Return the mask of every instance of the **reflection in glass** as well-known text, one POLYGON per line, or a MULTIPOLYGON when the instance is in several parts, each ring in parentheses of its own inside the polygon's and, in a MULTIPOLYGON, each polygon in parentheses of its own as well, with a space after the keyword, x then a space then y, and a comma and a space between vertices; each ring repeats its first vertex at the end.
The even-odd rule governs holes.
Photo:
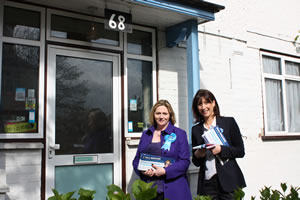
POLYGON ((148 32, 141 31, 137 30, 132 30, 134 31, 130 34, 129 32, 127 35, 127 39, 128 43, 127 46, 128 50, 127 52, 132 54, 148 56, 152 56, 152 33, 148 32))
POLYGON ((5 36, 19 38, 33 40, 40 40, 40 13, 35 11, 31 11, 23 9, 6 6, 4 8, 4 16, 3 35, 5 36))
POLYGON ((83 41, 96 43, 117 46, 119 46, 119 32, 105 29, 103 23, 89 21, 68 17, 56 15, 52 14, 51 17, 51 36, 54 37, 68 39, 83 41))
POLYGON ((39 47, 33 47, 31 46, 3 43, 2 67, 1 88, 0 120, 0 133, 21 133, 30 132, 37 133, 38 127, 38 99, 39 95, 38 91, 39 87, 39 47), (29 110, 34 113, 35 120, 29 122, 29 110))
POLYGON ((136 60, 132 59, 128 59, 128 101, 129 99, 128 106, 128 121, 132 123, 133 127, 133 131, 128 132, 141 132, 149 126, 149 115, 152 104, 152 62, 136 60))
POLYGON ((56 56, 56 108, 55 112, 56 118, 56 143, 60 145, 60 150, 56 150, 56 154, 99 153, 109 153, 113 152, 113 129, 112 125, 113 109, 112 101, 113 103, 112 62, 103 61, 62 56, 56 56))

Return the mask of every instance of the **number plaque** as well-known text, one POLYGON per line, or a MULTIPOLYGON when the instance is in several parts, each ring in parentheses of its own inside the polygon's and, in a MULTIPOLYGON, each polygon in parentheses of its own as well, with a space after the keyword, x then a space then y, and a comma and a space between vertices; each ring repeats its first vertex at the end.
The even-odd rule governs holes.
POLYGON ((132 15, 130 14, 117 11, 108 9, 105 9, 105 28, 107 29, 131 33, 132 31, 132 24, 131 26, 132 19, 132 15))

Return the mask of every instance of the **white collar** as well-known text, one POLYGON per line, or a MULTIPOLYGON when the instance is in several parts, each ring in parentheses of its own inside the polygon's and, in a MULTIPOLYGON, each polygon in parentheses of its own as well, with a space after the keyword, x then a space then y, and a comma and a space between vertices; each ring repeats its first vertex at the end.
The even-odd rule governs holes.
MULTIPOLYGON (((214 115, 213 123, 212 121, 211 127, 215 127, 216 125, 216 117, 214 115)), ((209 128, 206 127, 204 122, 203 125, 204 129, 208 130, 209 128)))

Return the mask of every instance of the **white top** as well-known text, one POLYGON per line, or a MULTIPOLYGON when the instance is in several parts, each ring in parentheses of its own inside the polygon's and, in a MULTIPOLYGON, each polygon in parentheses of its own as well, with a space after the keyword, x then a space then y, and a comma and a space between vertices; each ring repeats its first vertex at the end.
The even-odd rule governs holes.
MULTIPOLYGON (((209 180, 213 175, 217 174, 216 167, 215 157, 210 150, 207 150, 206 153, 206 164, 205 162, 206 166, 205 175, 205 180, 209 180)), ((216 118, 215 116, 212 125, 211 123, 210 129, 211 129, 216 126, 216 118)), ((209 128, 205 126, 205 123, 203 123, 204 129, 204 133, 206 133, 207 132, 209 128)))

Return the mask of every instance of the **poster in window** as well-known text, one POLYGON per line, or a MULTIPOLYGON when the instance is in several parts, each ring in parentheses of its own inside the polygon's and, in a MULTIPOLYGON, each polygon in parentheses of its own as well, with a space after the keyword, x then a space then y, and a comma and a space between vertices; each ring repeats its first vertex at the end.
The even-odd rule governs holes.
POLYGON ((34 92, 36 90, 32 89, 28 89, 28 97, 30 98, 34 98, 35 97, 34 92))
POLYGON ((133 122, 132 121, 128 121, 128 132, 133 132, 133 122))
POLYGON ((35 111, 31 110, 30 112, 29 110, 29 121, 28 122, 32 124, 33 123, 35 123, 35 111))
POLYGON ((25 88, 16 88, 16 92, 15 101, 25 101, 25 88))
POLYGON ((137 111, 137 100, 135 99, 130 99, 130 111, 137 111))
POLYGON ((31 97, 27 97, 26 100, 25 105, 25 109, 28 110, 35 110, 36 99, 31 97))

